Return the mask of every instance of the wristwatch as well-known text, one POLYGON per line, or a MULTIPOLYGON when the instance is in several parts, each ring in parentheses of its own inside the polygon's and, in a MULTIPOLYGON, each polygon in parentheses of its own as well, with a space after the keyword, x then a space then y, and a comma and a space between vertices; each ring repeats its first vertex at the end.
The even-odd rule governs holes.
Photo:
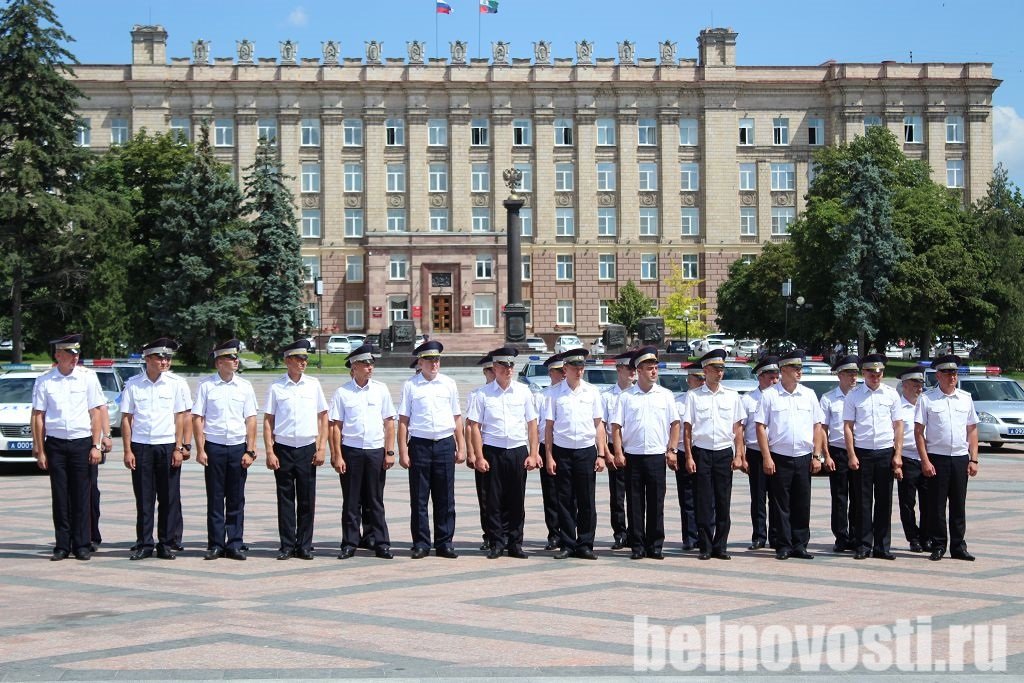
POLYGON ((180 450, 187 451, 185 452, 190 452, 191 450, 191 444, 187 444, 183 443, 180 447, 180 450))
POLYGON ((674 454, 678 454, 678 449, 673 447, 674 448, 669 448, 668 451, 674 454))
POLYGON ((395 455, 395 451, 393 450, 387 450, 386 453, 386 455, 392 457, 395 455))
POLYGON ((92 448, 97 450, 98 451, 103 452, 102 445, 100 444, 94 444, 93 443, 92 448))
POLYGON ((812 455, 812 458, 822 464, 825 462, 825 458, 823 454, 817 453, 816 453, 812 455))
POLYGON ((243 455, 249 456, 251 459, 255 460, 256 459, 256 455, 255 451, 251 450, 246 450, 243 455))

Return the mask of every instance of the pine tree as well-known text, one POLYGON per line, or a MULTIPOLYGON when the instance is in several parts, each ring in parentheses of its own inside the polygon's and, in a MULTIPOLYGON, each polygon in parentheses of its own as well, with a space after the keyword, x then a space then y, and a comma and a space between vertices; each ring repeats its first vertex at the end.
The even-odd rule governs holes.
POLYGON ((215 160, 209 141, 209 127, 204 125, 192 160, 179 179, 168 188, 168 196, 161 205, 162 219, 156 226, 162 238, 158 250, 158 274, 164 286, 150 302, 154 325, 182 342, 181 356, 188 362, 204 362, 216 342, 237 334, 244 322, 244 316, 254 285, 250 258, 253 245, 252 232, 247 223, 240 218, 242 197, 225 167, 215 160))
POLYGON ((66 239, 69 220, 67 198, 89 160, 88 150, 74 146, 79 124, 74 108, 82 94, 68 77, 74 73, 67 63, 76 63, 73 55, 61 45, 72 40, 63 30, 49 2, 45 0, 11 0, 0 13, 0 249, 11 294, 10 311, 14 361, 20 361, 26 311, 35 310, 36 319, 54 319, 67 302, 63 293, 86 275, 79 259, 54 257, 54 249, 63 257, 74 244, 61 243, 66 239))
POLYGON ((260 353, 264 366, 273 367, 280 359, 280 348, 297 337, 305 324, 305 316, 301 306, 303 290, 303 266, 301 256, 301 244, 294 211, 293 195, 284 185, 282 172, 272 149, 266 141, 261 139, 254 164, 248 168, 245 212, 254 216, 251 226, 256 242, 254 264, 257 283, 253 303, 252 333, 255 341, 255 350, 260 353))

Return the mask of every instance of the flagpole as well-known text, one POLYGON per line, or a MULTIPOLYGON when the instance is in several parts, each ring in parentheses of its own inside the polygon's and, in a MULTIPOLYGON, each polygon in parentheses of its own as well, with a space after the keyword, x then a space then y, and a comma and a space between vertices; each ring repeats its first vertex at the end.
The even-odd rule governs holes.
POLYGON ((480 58, 481 54, 481 28, 482 20, 481 18, 482 12, 480 12, 480 8, 478 5, 477 9, 478 19, 478 42, 477 40, 478 53, 477 57, 480 58))
POLYGON ((438 52, 438 22, 439 24, 438 16, 439 12, 437 10, 436 3, 435 5, 435 58, 439 57, 438 52))

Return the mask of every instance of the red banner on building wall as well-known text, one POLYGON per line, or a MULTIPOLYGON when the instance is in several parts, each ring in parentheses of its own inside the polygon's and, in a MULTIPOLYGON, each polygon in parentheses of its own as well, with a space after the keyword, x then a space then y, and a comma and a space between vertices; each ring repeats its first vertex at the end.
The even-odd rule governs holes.
POLYGON ((462 317, 472 317, 472 307, 469 305, 461 305, 461 313, 462 317))

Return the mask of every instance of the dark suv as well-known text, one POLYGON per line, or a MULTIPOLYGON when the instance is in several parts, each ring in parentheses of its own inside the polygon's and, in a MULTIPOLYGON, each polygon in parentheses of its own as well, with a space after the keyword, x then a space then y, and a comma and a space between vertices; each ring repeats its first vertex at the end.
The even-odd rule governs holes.
POLYGON ((689 357, 692 353, 692 350, 688 342, 684 340, 673 340, 668 342, 666 349, 666 352, 672 354, 684 354, 689 357))

